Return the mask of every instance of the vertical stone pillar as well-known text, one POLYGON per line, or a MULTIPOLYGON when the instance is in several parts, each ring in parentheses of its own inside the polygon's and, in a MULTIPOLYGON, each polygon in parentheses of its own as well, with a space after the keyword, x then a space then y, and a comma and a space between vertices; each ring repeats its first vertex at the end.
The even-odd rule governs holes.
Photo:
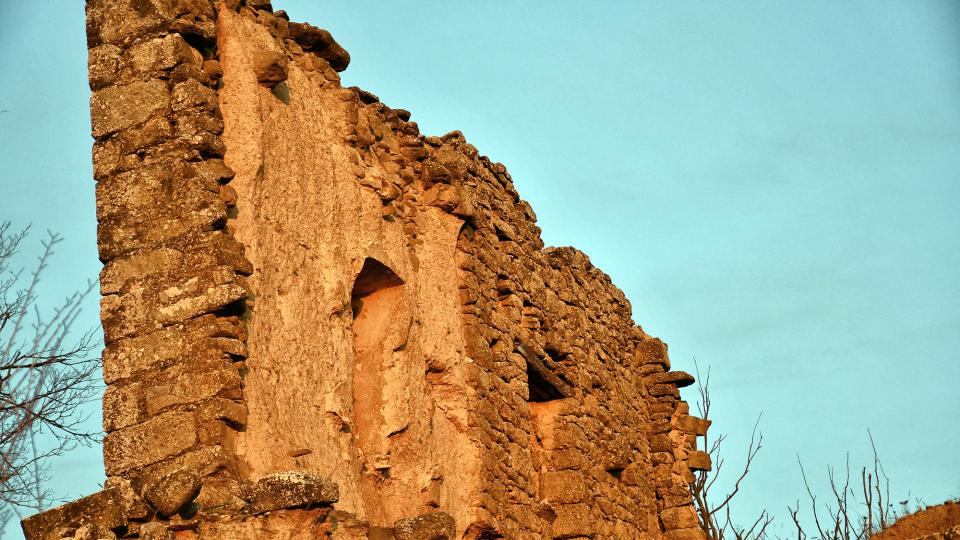
POLYGON ((199 504, 207 511, 243 505, 237 496, 242 472, 232 448, 233 434, 246 423, 246 409, 241 392, 245 353, 243 322, 247 292, 243 277, 253 271, 240 245, 225 227, 235 198, 228 184, 234 173, 223 164, 222 121, 216 92, 220 73, 216 45, 215 7, 208 0, 89 0, 86 4, 94 167, 96 186, 99 255, 105 265, 101 274, 101 317, 106 347, 103 354, 104 393, 104 458, 108 487, 127 483, 163 513, 179 511, 179 503, 199 504), (179 482, 191 494, 169 500, 171 485, 179 482))

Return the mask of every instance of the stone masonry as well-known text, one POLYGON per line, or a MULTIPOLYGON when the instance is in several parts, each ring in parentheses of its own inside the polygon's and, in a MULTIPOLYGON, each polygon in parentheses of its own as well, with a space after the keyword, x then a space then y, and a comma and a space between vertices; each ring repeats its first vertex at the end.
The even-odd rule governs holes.
POLYGON ((390 108, 368 91, 342 87, 339 76, 351 59, 326 30, 290 20, 264 0, 87 0, 87 26, 102 298, 105 485, 103 491, 22 521, 27 539, 189 539, 318 538, 351 539, 701 539, 687 485, 695 469, 710 469, 709 456, 694 449, 710 423, 690 415, 678 389, 694 382, 690 374, 671 370, 666 345, 633 323, 628 300, 584 254, 572 248, 544 248, 531 206, 520 199, 504 166, 485 157, 457 131, 439 137, 422 135, 408 111, 390 108))

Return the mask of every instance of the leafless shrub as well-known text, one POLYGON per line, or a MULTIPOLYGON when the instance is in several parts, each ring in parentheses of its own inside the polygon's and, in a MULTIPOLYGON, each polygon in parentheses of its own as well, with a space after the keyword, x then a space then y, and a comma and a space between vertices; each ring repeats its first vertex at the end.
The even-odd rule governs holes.
POLYGON ((48 317, 41 314, 38 299, 41 278, 61 237, 51 232, 42 243, 42 251, 32 272, 11 268, 14 256, 28 231, 12 232, 9 222, 0 223, 0 502, 19 515, 24 510, 41 511, 49 505, 52 495, 43 487, 48 475, 49 458, 66 453, 77 444, 90 444, 98 441, 98 434, 85 431, 82 426, 87 417, 79 407, 99 395, 99 385, 95 382, 100 360, 93 354, 99 343, 92 329, 75 340, 70 330, 78 317, 82 301, 93 290, 95 283, 90 281, 85 289, 69 296, 48 317))
MULTIPOLYGON (((760 417, 758 416, 753 428, 743 467, 739 472, 732 488, 724 495, 715 498, 712 491, 725 463, 721 453, 722 444, 725 440, 725 435, 720 435, 711 441, 709 432, 702 439, 702 450, 710 455, 713 466, 711 471, 696 471, 694 482, 689 487, 698 517, 698 524, 709 540, 723 540, 728 537, 737 540, 752 540, 763 538, 773 519, 765 509, 748 527, 735 525, 731 516, 731 503, 740 492, 742 484, 749 472, 754 459, 762 447, 763 437, 758 431, 760 417)), ((711 403, 709 390, 710 378, 710 368, 705 377, 701 377, 699 367, 694 359, 699 397, 697 405, 699 416, 705 420, 709 419, 711 403)))
MULTIPOLYGON (((859 483, 851 479, 849 452, 846 458, 842 478, 832 466, 827 468, 831 492, 826 502, 819 502, 810 486, 803 465, 798 455, 798 461, 812 516, 812 523, 818 538, 836 540, 865 540, 887 528, 899 517, 911 513, 909 499, 899 502, 900 510, 895 507, 890 494, 890 481, 883 468, 872 433, 868 430, 873 455, 872 466, 861 467, 859 483)), ((799 540, 805 540, 808 536, 799 516, 801 506, 799 499, 795 507, 788 507, 799 540)))

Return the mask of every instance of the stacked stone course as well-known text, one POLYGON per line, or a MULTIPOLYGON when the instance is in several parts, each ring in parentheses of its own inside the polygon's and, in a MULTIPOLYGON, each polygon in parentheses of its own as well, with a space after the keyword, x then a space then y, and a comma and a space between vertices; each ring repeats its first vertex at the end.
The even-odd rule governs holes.
POLYGON ((421 135, 409 111, 387 107, 369 92, 339 84, 350 57, 325 30, 294 22, 262 0, 87 0, 87 24, 101 276, 106 490, 23 521, 27 538, 530 538, 702 538, 688 491, 693 469, 710 469, 709 456, 695 449, 710 423, 692 416, 678 389, 694 382, 690 374, 670 370, 666 346, 633 323, 629 301, 583 253, 571 248, 544 248, 531 206, 521 200, 505 167, 481 155, 458 131, 439 137, 421 135), (337 344, 338 332, 357 333, 360 314, 376 305, 368 294, 396 290, 393 317, 405 317, 391 361, 408 365, 399 371, 349 374, 362 346, 337 344), (344 198, 343 215, 317 215, 322 242, 299 215, 284 215, 282 194, 295 209, 329 202, 316 187, 344 198), (402 423, 379 443, 380 424, 360 436, 362 401, 378 390, 383 407, 406 410, 377 421, 402 423), (315 285, 298 276, 319 260, 343 276, 315 285), (349 204, 355 203, 361 239, 348 238, 349 204), (278 258, 297 253, 305 261, 289 276, 278 258), (318 291, 316 298, 283 299, 286 290, 318 291), (423 394, 396 398, 395 379, 423 394), (425 305, 432 292, 451 291, 444 305, 425 305), (333 394, 351 386, 353 402, 341 405, 333 394), (303 380, 304 373, 332 373, 328 380, 303 380), (316 320, 298 320, 306 311, 323 312, 316 320), (368 270, 381 277, 360 286, 368 270), (331 371, 310 367, 310 362, 330 363, 331 371), (376 455, 362 437, 385 449, 376 455), (304 339, 287 334, 301 325, 304 339), (305 327, 326 320, 329 328, 305 327))

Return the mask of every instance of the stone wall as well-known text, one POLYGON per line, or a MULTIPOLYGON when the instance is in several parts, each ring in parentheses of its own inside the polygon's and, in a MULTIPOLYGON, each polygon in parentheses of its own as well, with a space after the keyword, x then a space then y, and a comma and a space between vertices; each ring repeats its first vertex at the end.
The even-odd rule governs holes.
POLYGON ((480 154, 458 131, 439 137, 422 135, 408 111, 389 108, 371 93, 339 84, 350 57, 326 31, 288 19, 264 0, 87 0, 91 98, 104 334, 105 491, 23 521, 27 537, 211 538, 701 538, 687 487, 694 469, 710 468, 709 457, 694 448, 709 423, 691 416, 677 389, 694 382, 689 374, 671 371, 665 345, 633 323, 628 300, 584 254, 571 248, 544 248, 531 206, 519 198, 507 169, 480 154))

